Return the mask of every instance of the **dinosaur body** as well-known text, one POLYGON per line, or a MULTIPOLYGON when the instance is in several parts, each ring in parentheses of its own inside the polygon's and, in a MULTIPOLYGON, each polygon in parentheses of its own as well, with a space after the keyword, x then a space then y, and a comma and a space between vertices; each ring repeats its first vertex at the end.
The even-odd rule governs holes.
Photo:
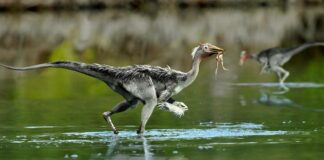
POLYGON ((27 67, 13 67, 1 64, 0 66, 10 69, 23 71, 44 68, 61 68, 71 70, 85 74, 100 80, 107 84, 111 89, 123 96, 125 100, 119 103, 109 111, 103 113, 104 119, 109 123, 116 134, 118 133, 110 118, 113 114, 125 111, 129 108, 135 107, 140 100, 144 104, 141 115, 141 124, 138 130, 138 133, 143 133, 147 122, 151 115, 155 106, 158 105, 159 107, 176 113, 182 115, 187 108, 187 107, 184 103, 175 101, 171 98, 193 82, 197 76, 199 71, 199 65, 202 60, 212 55, 223 52, 223 49, 217 47, 209 44, 201 44, 193 50, 193 62, 191 70, 188 72, 177 71, 169 68, 164 68, 156 66, 144 65, 137 65, 122 67, 118 67, 106 65, 94 64, 87 64, 78 62, 64 61, 60 61, 35 65, 27 67))
POLYGON ((263 73, 268 71, 272 71, 276 72, 279 78, 279 81, 282 85, 284 82, 288 77, 290 73, 286 70, 281 67, 290 60, 293 56, 310 47, 317 46, 324 46, 324 43, 318 42, 314 42, 316 43, 307 43, 297 46, 289 48, 273 48, 267 49, 262 51, 257 54, 252 55, 243 51, 242 50, 240 62, 241 66, 247 59, 253 59, 258 61, 262 66, 261 73, 263 73))

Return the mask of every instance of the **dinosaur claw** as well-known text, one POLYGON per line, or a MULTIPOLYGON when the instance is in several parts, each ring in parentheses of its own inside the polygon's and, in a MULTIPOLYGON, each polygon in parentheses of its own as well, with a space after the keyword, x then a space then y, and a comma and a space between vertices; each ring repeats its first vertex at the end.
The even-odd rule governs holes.
POLYGON ((160 103, 157 105, 160 109, 170 112, 174 113, 175 115, 180 117, 184 115, 184 112, 188 110, 188 107, 182 102, 176 102, 178 101, 175 102, 171 104, 166 102, 162 103, 160 103))
POLYGON ((186 111, 187 109, 188 111, 188 106, 186 105, 182 102, 174 102, 173 104, 177 106, 182 108, 182 109, 186 111))
POLYGON ((140 136, 144 135, 143 134, 143 131, 139 130, 137 130, 136 133, 140 136))

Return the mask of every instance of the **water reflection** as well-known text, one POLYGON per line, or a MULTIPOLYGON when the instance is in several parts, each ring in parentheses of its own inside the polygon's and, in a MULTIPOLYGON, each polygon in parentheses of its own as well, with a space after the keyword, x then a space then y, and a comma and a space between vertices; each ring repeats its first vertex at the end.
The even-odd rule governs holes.
POLYGON ((143 147, 145 160, 149 160, 152 159, 153 155, 152 151, 151 153, 150 150, 151 148, 149 143, 145 137, 143 135, 141 138, 143 142, 143 147))
POLYGON ((289 91, 287 90, 283 91, 285 92, 279 91, 265 91, 264 89, 260 89, 260 94, 258 98, 257 97, 257 102, 264 105, 272 107, 287 107, 294 108, 305 111, 312 112, 324 112, 324 109, 312 109, 299 104, 288 98, 283 94, 276 94, 280 92, 282 93, 286 93, 289 91))
POLYGON ((273 92, 275 94, 284 94, 288 92, 289 92, 290 89, 283 83, 284 84, 280 84, 280 86, 279 86, 277 91, 273 92))
MULTIPOLYGON (((285 87, 292 88, 323 88, 324 86, 324 84, 323 83, 307 82, 287 82, 289 83, 285 83, 285 87)), ((229 83, 228 85, 234 86, 251 87, 257 87, 272 88, 279 87, 279 89, 282 85, 278 83, 229 83)))
POLYGON ((260 94, 257 100, 258 103, 268 106, 286 107, 294 107, 301 106, 295 103, 290 99, 282 95, 274 94, 272 93, 274 92, 270 92, 263 90, 265 89, 260 89, 260 94))
POLYGON ((132 154, 123 154, 123 152, 121 152, 123 149, 123 147, 119 148, 121 142, 122 144, 122 140, 126 140, 124 139, 121 140, 118 135, 115 135, 111 137, 110 144, 108 145, 108 149, 105 155, 105 158, 114 159, 126 158, 126 159, 131 157, 133 158, 135 157, 147 160, 149 160, 153 158, 153 153, 150 151, 151 149, 150 143, 145 136, 139 136, 136 138, 132 140, 136 141, 141 141, 139 142, 143 144, 141 145, 131 145, 129 144, 130 149, 132 150, 132 154), (142 158, 140 154, 136 154, 138 150, 139 153, 141 149, 143 152, 142 158))
POLYGON ((116 134, 115 136, 112 136, 110 143, 108 146, 108 149, 106 153, 106 157, 110 157, 114 156, 114 153, 117 149, 118 151, 118 146, 119 138, 116 134))

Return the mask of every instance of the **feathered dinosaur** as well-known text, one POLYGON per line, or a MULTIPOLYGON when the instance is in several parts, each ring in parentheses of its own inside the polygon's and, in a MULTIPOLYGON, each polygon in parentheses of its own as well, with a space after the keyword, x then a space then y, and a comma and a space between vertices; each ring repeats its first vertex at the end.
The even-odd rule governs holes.
POLYGON ((0 64, 0 66, 10 69, 22 71, 46 68, 62 68, 82 73, 100 80, 107 84, 110 88, 125 98, 125 100, 119 103, 110 110, 103 113, 103 117, 111 126, 115 134, 119 134, 110 117, 114 114, 124 111, 132 107, 135 107, 140 100, 144 104, 141 115, 141 123, 137 133, 143 133, 145 129, 145 126, 154 109, 157 104, 160 108, 175 112, 178 116, 183 114, 187 107, 184 103, 173 100, 171 97, 175 95, 194 81, 198 75, 200 62, 205 59, 215 54, 218 55, 223 54, 224 50, 216 46, 206 43, 205 44, 201 44, 193 49, 192 54, 192 66, 191 70, 185 73, 180 71, 174 70, 168 67, 164 68, 156 66, 144 65, 137 65, 122 67, 118 67, 106 65, 94 64, 87 64, 78 62, 64 61, 59 61, 41 64, 25 67, 14 67, 0 64))
POLYGON ((257 60, 262 66, 261 73, 263 73, 267 71, 272 71, 276 72, 279 79, 280 84, 283 84, 284 82, 288 77, 290 73, 286 70, 282 68, 283 65, 289 61, 292 57, 293 56, 310 47, 317 46, 324 46, 324 43, 320 42, 315 42, 313 43, 307 43, 293 47, 289 48, 272 48, 264 50, 256 54, 250 54, 245 52, 247 51, 243 51, 241 52, 240 61, 240 65, 243 65, 246 60, 251 59, 257 60))

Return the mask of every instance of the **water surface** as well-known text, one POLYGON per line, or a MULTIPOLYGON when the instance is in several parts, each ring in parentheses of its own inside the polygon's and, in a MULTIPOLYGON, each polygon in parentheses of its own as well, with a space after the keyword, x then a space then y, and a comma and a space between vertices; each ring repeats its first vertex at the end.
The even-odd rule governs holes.
POLYGON ((260 84, 260 83, 228 85, 228 89, 236 90, 240 95, 234 100, 228 99, 231 97, 221 97, 221 102, 214 101, 210 102, 192 101, 183 96, 191 105, 189 110, 183 118, 176 117, 167 112, 156 110, 148 125, 144 136, 138 136, 136 132, 140 106, 135 109, 112 117, 120 131, 119 135, 114 135, 101 118, 99 109, 92 108, 101 108, 100 103, 89 107, 88 104, 96 104, 92 99, 63 99, 51 105, 51 100, 31 100, 21 99, 16 102, 7 101, 5 105, 1 105, 0 154, 2 159, 45 159, 67 158, 74 159, 166 159, 172 158, 179 159, 235 159, 239 157, 245 159, 258 159, 267 154, 266 160, 275 158, 284 159, 302 159, 308 157, 317 158, 323 156, 322 148, 324 143, 323 138, 324 125, 320 118, 324 111, 320 103, 308 103, 317 105, 312 106, 304 105, 305 103, 298 103, 298 95, 293 94, 295 89, 300 89, 303 84, 309 84, 302 87, 305 92, 310 91, 315 94, 321 91, 320 84, 314 83, 292 83, 298 88, 291 88, 289 92, 283 95, 274 94, 270 93, 278 89, 276 84, 269 88, 269 83, 260 84), (14 104, 24 105, 25 112, 18 114, 13 112, 19 111, 14 104), (246 92, 250 94, 240 94, 246 92), (57 111, 57 107, 62 110, 57 111), (12 117, 8 115, 17 115, 12 117))

